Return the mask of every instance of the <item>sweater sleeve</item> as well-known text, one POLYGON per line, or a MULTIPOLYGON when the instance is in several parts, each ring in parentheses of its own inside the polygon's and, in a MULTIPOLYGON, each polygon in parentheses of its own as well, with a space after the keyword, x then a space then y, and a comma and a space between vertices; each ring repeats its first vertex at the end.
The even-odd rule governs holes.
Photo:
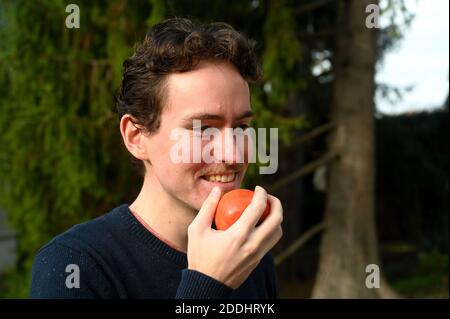
POLYGON ((230 287, 220 282, 215 279, 200 272, 193 270, 187 269, 183 269, 181 279, 175 298, 178 299, 224 299, 230 297, 234 290, 230 287))
POLYGON ((94 260, 85 253, 79 251, 56 242, 52 242, 41 249, 38 253, 33 264, 31 276, 31 281, 29 297, 33 299, 68 299, 75 298, 80 299, 103 298, 115 298, 112 294, 113 290, 111 285, 105 277, 99 270, 97 265, 94 260))
MULTIPOLYGON (((194 271, 195 270, 184 269, 182 272, 182 277, 175 299, 226 299, 232 297, 234 290, 230 287, 200 272, 194 271)), ((266 290, 264 294, 268 299, 279 299, 278 283, 275 266, 273 255, 269 252, 264 257, 259 266, 260 270, 261 278, 258 284, 261 288, 266 290)))

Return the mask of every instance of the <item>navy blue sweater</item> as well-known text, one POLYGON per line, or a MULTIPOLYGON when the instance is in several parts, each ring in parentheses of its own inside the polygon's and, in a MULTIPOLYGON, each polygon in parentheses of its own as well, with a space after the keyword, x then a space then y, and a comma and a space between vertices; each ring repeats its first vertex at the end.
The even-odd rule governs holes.
POLYGON ((245 282, 235 290, 209 276, 196 271, 187 269, 187 255, 171 247, 159 239, 140 223, 130 211, 128 205, 124 204, 102 216, 82 224, 77 225, 55 238, 39 250, 33 265, 31 280, 30 298, 278 298, 278 292, 272 254, 267 254, 245 282), (73 276, 78 276, 79 288, 73 276))

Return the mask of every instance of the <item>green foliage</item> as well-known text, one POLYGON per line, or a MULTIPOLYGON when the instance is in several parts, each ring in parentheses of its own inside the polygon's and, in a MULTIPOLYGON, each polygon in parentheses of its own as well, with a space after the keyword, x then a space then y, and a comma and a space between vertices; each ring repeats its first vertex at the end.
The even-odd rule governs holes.
POLYGON ((435 250, 429 252, 419 254, 416 266, 411 273, 406 277, 393 282, 393 286, 397 291, 405 296, 413 298, 449 298, 448 284, 449 254, 443 254, 435 250))
POLYGON ((56 234, 75 224, 98 215, 122 201, 130 191, 138 189, 126 155, 122 150, 112 96, 121 79, 122 62, 132 51, 133 42, 146 32, 145 17, 137 6, 125 6, 125 1, 103 2, 78 1, 81 14, 81 29, 69 29, 65 28, 65 1, 17 1, 2 4, 4 11, 4 25, 1 30, 2 46, 0 65, 0 125, 2 132, 0 139, 0 204, 8 213, 9 221, 17 233, 18 241, 18 274, 10 274, 6 285, 10 292, 17 292, 19 297, 25 297, 24 280, 14 283, 18 277, 23 278, 30 271, 32 260, 38 248, 56 234))
POLYGON ((406 31, 410 28, 411 24, 414 19, 414 14, 409 11, 406 6, 405 0, 389 0, 380 2, 381 16, 389 22, 387 26, 381 29, 379 35, 379 40, 380 54, 378 62, 381 64, 384 53, 396 48, 406 31))
POLYGON ((298 89, 299 81, 295 80, 297 76, 298 71, 296 67, 301 60, 300 42, 295 32, 296 31, 292 9, 285 5, 284 1, 275 1, 271 3, 264 27, 265 49, 262 59, 263 71, 267 80, 271 87, 271 94, 267 95, 268 102, 279 109, 286 101, 288 94, 298 89))
MULTIPOLYGON (((0 298, 4 299, 8 299, 27 298, 29 291, 30 275, 31 275, 29 271, 19 271, 16 269, 10 269, 0 277, 0 298)), ((25 269, 31 269, 31 264, 22 268, 25 269)))

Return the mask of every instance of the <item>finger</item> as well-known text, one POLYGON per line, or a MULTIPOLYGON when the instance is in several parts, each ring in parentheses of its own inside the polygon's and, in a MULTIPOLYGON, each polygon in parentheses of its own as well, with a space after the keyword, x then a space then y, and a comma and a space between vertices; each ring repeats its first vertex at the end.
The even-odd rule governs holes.
POLYGON ((193 221, 192 224, 199 227, 200 229, 211 228, 212 223, 214 218, 217 205, 221 196, 221 191, 219 187, 215 186, 210 193, 204 202, 199 212, 193 221))
POLYGON ((279 199, 271 195, 268 195, 268 199, 271 207, 269 215, 266 218, 255 230, 253 236, 258 240, 263 242, 278 226, 280 226, 283 220, 283 210, 282 205, 279 199))
POLYGON ((254 194, 251 202, 247 208, 244 211, 239 219, 230 227, 250 229, 255 227, 263 213, 267 205, 267 193, 261 186, 256 186, 254 194))
MULTIPOLYGON (((281 238, 283 233, 280 225, 275 228, 275 229, 269 236, 268 238, 265 238, 265 240, 261 242, 259 252, 259 258, 261 258, 265 255, 278 243, 281 238)), ((253 235, 257 236, 256 234, 253 235)))

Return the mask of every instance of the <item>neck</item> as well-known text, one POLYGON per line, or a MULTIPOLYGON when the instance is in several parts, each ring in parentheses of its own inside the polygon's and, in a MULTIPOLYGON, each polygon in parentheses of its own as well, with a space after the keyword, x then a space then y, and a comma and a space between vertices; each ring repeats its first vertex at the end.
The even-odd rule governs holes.
POLYGON ((151 171, 147 171, 144 180, 142 188, 137 198, 130 206, 133 211, 161 237, 160 239, 170 242, 181 250, 186 253, 188 240, 187 233, 187 228, 196 216, 196 212, 174 198, 164 190, 158 180, 151 171))

